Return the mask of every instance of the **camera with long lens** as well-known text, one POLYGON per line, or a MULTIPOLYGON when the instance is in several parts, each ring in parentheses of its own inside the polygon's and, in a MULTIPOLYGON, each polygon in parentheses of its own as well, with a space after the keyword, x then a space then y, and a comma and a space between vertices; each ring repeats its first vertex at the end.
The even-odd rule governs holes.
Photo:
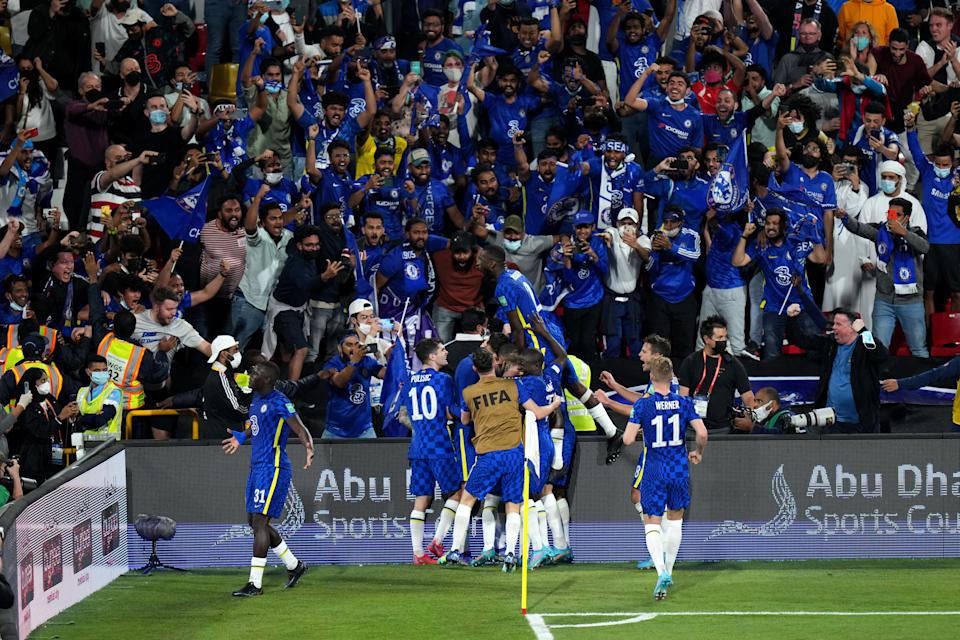
POLYGON ((808 412, 791 416, 786 427, 788 433, 805 434, 810 428, 817 427, 822 428, 836 423, 836 414, 834 408, 830 407, 825 407, 812 410, 808 412))

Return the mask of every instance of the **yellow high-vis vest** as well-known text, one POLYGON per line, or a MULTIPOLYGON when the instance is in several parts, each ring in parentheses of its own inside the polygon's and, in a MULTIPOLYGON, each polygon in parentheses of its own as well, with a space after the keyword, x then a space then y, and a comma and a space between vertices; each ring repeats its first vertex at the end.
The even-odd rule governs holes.
MULTIPOLYGON (((77 400, 81 415, 91 415, 101 413, 106 400, 116 391, 122 403, 123 397, 122 389, 109 380, 96 398, 90 398, 91 387, 82 387, 78 393, 77 400)), ((119 440, 121 436, 120 431, 122 416, 122 406, 117 406, 115 415, 105 426, 98 430, 90 430, 83 432, 90 434, 108 434, 113 435, 115 439, 119 440)))
POLYGON ((106 359, 110 378, 122 392, 124 402, 122 407, 126 410, 137 409, 145 405, 145 395, 142 384, 138 380, 140 366, 147 350, 142 347, 116 337, 114 333, 110 332, 105 336, 98 346, 97 353, 106 359))

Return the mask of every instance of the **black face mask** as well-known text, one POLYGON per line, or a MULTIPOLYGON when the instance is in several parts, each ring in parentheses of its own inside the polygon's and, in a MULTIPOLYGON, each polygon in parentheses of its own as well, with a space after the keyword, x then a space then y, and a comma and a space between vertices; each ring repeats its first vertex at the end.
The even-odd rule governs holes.
POLYGON ((129 86, 137 86, 141 84, 141 75, 139 71, 134 71, 127 74, 124 79, 125 83, 129 86))
POLYGON ((585 46, 586 42, 586 34, 580 34, 578 35, 573 35, 568 37, 567 39, 570 45, 576 47, 580 47, 585 46))
POLYGON ((142 268, 142 262, 138 257, 127 262, 126 269, 131 273, 135 274, 140 272, 142 268))
POLYGON ((97 89, 89 89, 85 94, 85 98, 89 104, 97 101, 104 97, 101 91, 97 89))
POLYGON ((302 250, 302 256, 308 260, 313 260, 317 259, 320 254, 320 250, 302 250))
POLYGON ((804 154, 801 159, 801 163, 803 167, 807 169, 811 169, 817 167, 820 162, 819 158, 808 154, 804 154))
POLYGON ((725 352, 727 348, 727 340, 719 340, 715 342, 714 352, 717 354, 721 354, 725 352))

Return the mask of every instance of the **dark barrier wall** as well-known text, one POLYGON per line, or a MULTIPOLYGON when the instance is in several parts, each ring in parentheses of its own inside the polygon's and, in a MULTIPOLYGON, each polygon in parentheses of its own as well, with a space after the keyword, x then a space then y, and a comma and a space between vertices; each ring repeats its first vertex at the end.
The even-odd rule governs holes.
MULTIPOLYGON (((833 439, 815 440, 755 438, 715 440, 709 444, 702 464, 692 470, 693 503, 686 519, 680 558, 686 560, 960 556, 960 439, 942 438, 833 439)), ((319 444, 313 466, 305 472, 303 447, 290 446, 295 488, 288 497, 284 514, 276 523, 297 555, 311 563, 362 563, 409 562, 411 555, 407 518, 414 498, 408 494, 407 443, 396 441, 319 444)), ((252 540, 245 524, 244 495, 250 447, 226 457, 216 445, 161 446, 144 444, 127 448, 129 509, 131 522, 138 512, 168 515, 178 521, 177 537, 159 547, 163 561, 186 567, 247 565, 252 540)), ((642 521, 628 500, 637 451, 636 446, 612 466, 603 465, 604 444, 600 441, 580 442, 572 495, 571 539, 578 561, 621 561, 645 555, 642 521)), ((128 526, 130 561, 133 566, 145 560, 150 548, 128 526)), ((471 549, 481 548, 479 517, 471 525, 471 549)), ((431 535, 433 515, 428 517, 427 535, 431 535)))

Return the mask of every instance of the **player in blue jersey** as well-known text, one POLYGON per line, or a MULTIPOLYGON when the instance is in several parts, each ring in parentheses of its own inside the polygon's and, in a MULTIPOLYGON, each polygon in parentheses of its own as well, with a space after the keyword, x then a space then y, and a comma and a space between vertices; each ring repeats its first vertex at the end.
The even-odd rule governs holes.
POLYGON ((697 465, 701 460, 708 436, 706 427, 695 411, 692 400, 671 391, 673 369, 671 361, 665 357, 653 357, 649 363, 653 394, 636 402, 624 433, 625 445, 634 443, 641 430, 645 453, 640 482, 646 545, 658 572, 658 578, 654 591, 655 600, 663 600, 666 596, 667 588, 672 585, 672 573, 682 536, 682 520, 684 511, 690 503, 688 462, 697 465), (687 453, 683 436, 688 425, 696 431, 696 450, 687 453), (662 518, 666 509, 667 519, 662 518))
POLYGON ((411 469, 410 492, 416 498, 410 515, 411 537, 415 565, 436 564, 436 560, 424 554, 423 539, 426 508, 433 502, 435 487, 439 485, 444 503, 432 541, 426 550, 438 559, 444 552, 442 541, 453 522, 459 502, 459 493, 461 478, 456 462, 456 454, 447 425, 448 420, 459 414, 460 404, 451 376, 439 370, 447 364, 447 351, 443 344, 434 339, 424 339, 416 345, 415 352, 423 367, 411 375, 409 387, 404 392, 403 405, 413 433, 408 454, 411 469))
MULTIPOLYGON (((511 327, 511 334, 519 347, 530 345, 544 353, 548 362, 556 352, 548 354, 546 341, 532 327, 532 318, 541 316, 542 308, 529 281, 518 271, 506 268, 506 253, 502 247, 488 246, 478 253, 477 264, 481 271, 496 279, 495 296, 511 327)), ((571 369, 571 375, 565 377, 564 386, 587 407, 589 414, 608 437, 606 464, 610 464, 618 457, 622 442, 615 427, 603 407, 592 395, 591 391, 579 381, 571 369)))
POLYGON ((262 579, 269 547, 284 563, 289 574, 285 588, 293 588, 307 570, 306 565, 294 556, 276 529, 270 525, 270 520, 281 515, 291 481, 292 467, 285 449, 291 430, 306 448, 306 469, 311 466, 314 455, 312 436, 301 420, 290 400, 274 388, 280 376, 279 368, 272 362, 262 362, 251 369, 250 385, 254 392, 250 404, 248 420, 243 431, 229 431, 230 437, 222 441, 223 450, 228 454, 234 454, 246 440, 252 441, 251 468, 247 483, 246 504, 249 525, 253 528, 254 542, 249 581, 245 586, 234 592, 233 596, 248 597, 262 594, 262 579))

